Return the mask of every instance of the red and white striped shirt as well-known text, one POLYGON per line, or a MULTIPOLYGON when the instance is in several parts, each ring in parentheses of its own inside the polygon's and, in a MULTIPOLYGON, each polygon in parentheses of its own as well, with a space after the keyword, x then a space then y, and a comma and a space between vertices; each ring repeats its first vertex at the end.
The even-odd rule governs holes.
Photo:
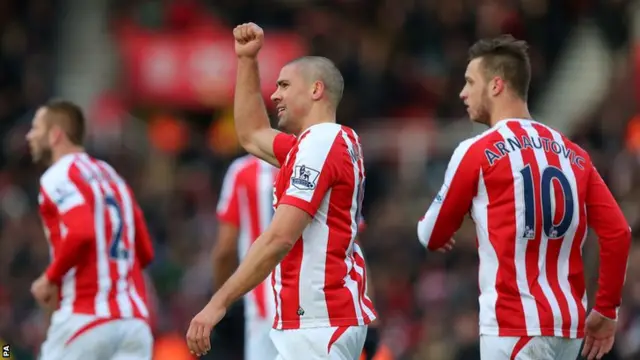
POLYGON ((585 151, 558 132, 542 124, 529 120, 509 119, 500 122, 482 134, 461 143, 455 151, 446 172, 444 184, 426 214, 418 224, 418 237, 432 251, 445 244, 459 227, 468 211, 476 224, 477 240, 480 263, 479 276, 480 334, 499 336, 554 336, 572 338, 583 338, 587 301, 582 259, 582 248, 589 225, 597 232, 601 248, 600 282, 594 310, 614 319, 620 304, 630 241, 630 229, 620 209, 585 151))
POLYGON ((51 250, 52 261, 45 273, 51 282, 60 284, 60 298, 59 313, 89 314, 102 318, 148 318, 149 314, 142 270, 154 258, 153 249, 144 218, 129 187, 112 167, 83 153, 74 153, 62 157, 43 174, 40 181, 39 208, 51 250))
MULTIPOLYGON (((248 155, 235 160, 228 169, 224 179, 220 197, 217 207, 217 215, 220 221, 233 225, 239 229, 238 252, 240 258, 244 258, 250 246, 267 228, 273 216, 273 185, 278 169, 252 155, 248 155)), ((250 321, 254 319, 272 319, 275 314, 275 303, 270 281, 267 279, 244 297, 245 305, 245 320, 250 321)))
POLYGON ((294 206, 307 212, 313 219, 289 253, 271 274, 276 304, 275 329, 282 329, 366 325, 375 319, 376 314, 372 304, 366 293, 365 265, 363 257, 355 250, 354 241, 357 235, 364 189, 365 172, 360 142, 356 133, 350 128, 333 123, 325 123, 312 126, 297 137, 280 133, 274 140, 273 149, 281 168, 276 181, 274 202, 276 207, 284 204, 294 206))

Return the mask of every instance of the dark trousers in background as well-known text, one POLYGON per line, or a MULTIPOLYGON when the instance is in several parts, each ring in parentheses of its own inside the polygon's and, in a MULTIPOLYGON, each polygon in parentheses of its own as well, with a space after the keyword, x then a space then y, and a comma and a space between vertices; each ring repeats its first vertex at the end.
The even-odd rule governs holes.
POLYGON ((211 338, 211 351, 199 359, 212 360, 244 360, 244 339, 245 335, 244 330, 245 325, 244 316, 244 302, 241 300, 233 304, 228 310, 226 315, 213 332, 211 338))

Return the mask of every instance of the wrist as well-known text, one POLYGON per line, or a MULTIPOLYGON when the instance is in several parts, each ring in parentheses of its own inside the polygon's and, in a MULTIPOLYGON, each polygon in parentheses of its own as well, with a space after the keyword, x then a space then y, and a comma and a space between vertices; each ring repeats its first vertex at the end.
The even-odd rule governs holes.
POLYGON ((51 266, 45 271, 44 276, 44 278, 48 281, 53 284, 57 284, 60 282, 56 274, 53 266, 51 266))
POLYGON ((233 301, 229 301, 229 297, 222 291, 221 292, 222 288, 219 290, 214 294, 209 302, 209 305, 216 308, 220 308, 221 307, 225 309, 228 309, 232 302, 233 301))
POLYGON ((618 312, 617 308, 612 308, 600 307, 596 305, 595 305, 592 311, 597 313, 601 316, 610 320, 616 321, 617 319, 618 312))
POLYGON ((254 55, 237 55, 237 59, 240 61, 243 61, 252 62, 257 60, 257 54, 254 55))

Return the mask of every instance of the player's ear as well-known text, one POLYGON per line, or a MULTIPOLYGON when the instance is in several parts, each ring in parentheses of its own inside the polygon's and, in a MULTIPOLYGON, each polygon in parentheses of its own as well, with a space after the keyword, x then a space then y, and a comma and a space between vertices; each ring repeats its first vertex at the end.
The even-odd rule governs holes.
POLYGON ((48 139, 50 144, 54 144, 60 141, 61 138, 63 134, 63 130, 59 125, 54 123, 53 125, 52 123, 48 132, 48 139))
POLYGON ((491 96, 496 96, 500 94, 504 90, 505 86, 505 84, 504 80, 500 77, 496 76, 491 80, 490 85, 491 96))
POLYGON ((323 94, 325 89, 324 88, 324 83, 320 81, 314 81, 312 88, 312 99, 315 100, 319 100, 323 94))

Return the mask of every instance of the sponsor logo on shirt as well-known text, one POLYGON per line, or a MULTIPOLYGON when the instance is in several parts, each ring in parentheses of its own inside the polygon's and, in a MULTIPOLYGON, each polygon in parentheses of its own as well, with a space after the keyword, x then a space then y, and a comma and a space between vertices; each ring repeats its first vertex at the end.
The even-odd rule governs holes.
POLYGON ((60 206, 69 198, 75 195, 76 195, 77 191, 73 185, 66 183, 68 184, 63 184, 59 187, 54 190, 54 192, 53 196, 55 200, 56 205, 60 206))

